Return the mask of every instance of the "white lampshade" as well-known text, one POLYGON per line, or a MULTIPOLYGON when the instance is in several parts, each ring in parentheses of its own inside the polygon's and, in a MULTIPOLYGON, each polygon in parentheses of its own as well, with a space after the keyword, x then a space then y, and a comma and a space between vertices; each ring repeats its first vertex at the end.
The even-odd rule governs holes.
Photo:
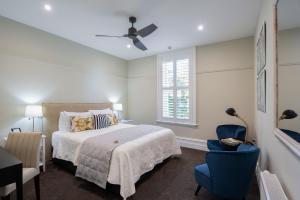
POLYGON ((41 105, 27 105, 25 111, 25 117, 31 118, 34 117, 41 117, 43 116, 42 107, 41 105))
POLYGON ((123 111, 123 108, 122 104, 113 104, 113 109, 116 111, 123 111))

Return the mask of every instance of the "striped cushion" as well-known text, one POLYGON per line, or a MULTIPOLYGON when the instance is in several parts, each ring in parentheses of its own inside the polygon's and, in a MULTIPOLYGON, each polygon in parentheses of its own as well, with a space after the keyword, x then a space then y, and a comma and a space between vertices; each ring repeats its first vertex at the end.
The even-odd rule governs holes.
POLYGON ((99 129, 108 127, 110 122, 109 121, 108 117, 106 117, 108 116, 104 114, 100 114, 98 115, 94 115, 94 125, 95 129, 99 129))

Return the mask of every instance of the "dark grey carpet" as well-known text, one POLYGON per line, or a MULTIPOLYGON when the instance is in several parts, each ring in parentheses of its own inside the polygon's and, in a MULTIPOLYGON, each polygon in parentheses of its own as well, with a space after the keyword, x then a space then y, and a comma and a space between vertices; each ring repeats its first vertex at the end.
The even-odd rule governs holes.
MULTIPOLYGON (((136 193, 128 200, 218 200, 218 198, 208 193, 205 189, 201 189, 198 196, 194 196, 194 192, 197 186, 195 182, 193 174, 194 166, 199 163, 204 163, 205 152, 183 148, 183 155, 179 158, 169 159, 162 164, 157 166, 154 170, 143 177, 142 181, 138 182, 136 186, 136 193)), ((46 173, 41 173, 41 200, 121 200, 122 198, 117 194, 111 191, 107 191, 100 188, 95 185, 80 179, 75 178, 72 174, 61 168, 53 164, 50 164, 47 169, 46 173)), ((33 181, 31 181, 24 185, 24 200, 35 200, 33 181)), ((248 195, 245 199, 249 200, 259 200, 259 194, 255 178, 254 178, 248 195)), ((12 195, 15 199, 15 194, 12 195)))

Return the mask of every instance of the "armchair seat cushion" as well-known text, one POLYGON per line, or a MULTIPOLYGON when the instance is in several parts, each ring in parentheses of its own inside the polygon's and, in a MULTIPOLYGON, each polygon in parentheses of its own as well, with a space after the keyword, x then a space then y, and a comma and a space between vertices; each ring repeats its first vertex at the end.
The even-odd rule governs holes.
POLYGON ((200 164, 202 165, 197 165, 195 168, 195 174, 196 180, 198 184, 199 185, 204 187, 208 190, 211 191, 211 187, 210 172, 207 164, 200 164))
MULTIPOLYGON (((23 184, 27 182, 36 176, 40 173, 38 169, 34 168, 23 168, 23 184)), ((0 196, 6 196, 12 192, 16 189, 16 185, 17 184, 13 183, 11 184, 10 184, 0 188, 0 196)))

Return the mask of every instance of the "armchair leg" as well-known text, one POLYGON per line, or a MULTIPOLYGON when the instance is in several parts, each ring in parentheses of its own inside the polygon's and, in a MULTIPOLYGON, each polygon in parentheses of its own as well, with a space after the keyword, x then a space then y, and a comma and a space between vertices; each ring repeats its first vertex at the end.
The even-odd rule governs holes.
POLYGON ((196 191, 195 190, 195 194, 196 196, 199 192, 201 188, 201 187, 202 186, 198 185, 196 191))
POLYGON ((36 200, 40 200, 40 186, 39 175, 38 175, 34 177, 35 190, 36 194, 36 200))

